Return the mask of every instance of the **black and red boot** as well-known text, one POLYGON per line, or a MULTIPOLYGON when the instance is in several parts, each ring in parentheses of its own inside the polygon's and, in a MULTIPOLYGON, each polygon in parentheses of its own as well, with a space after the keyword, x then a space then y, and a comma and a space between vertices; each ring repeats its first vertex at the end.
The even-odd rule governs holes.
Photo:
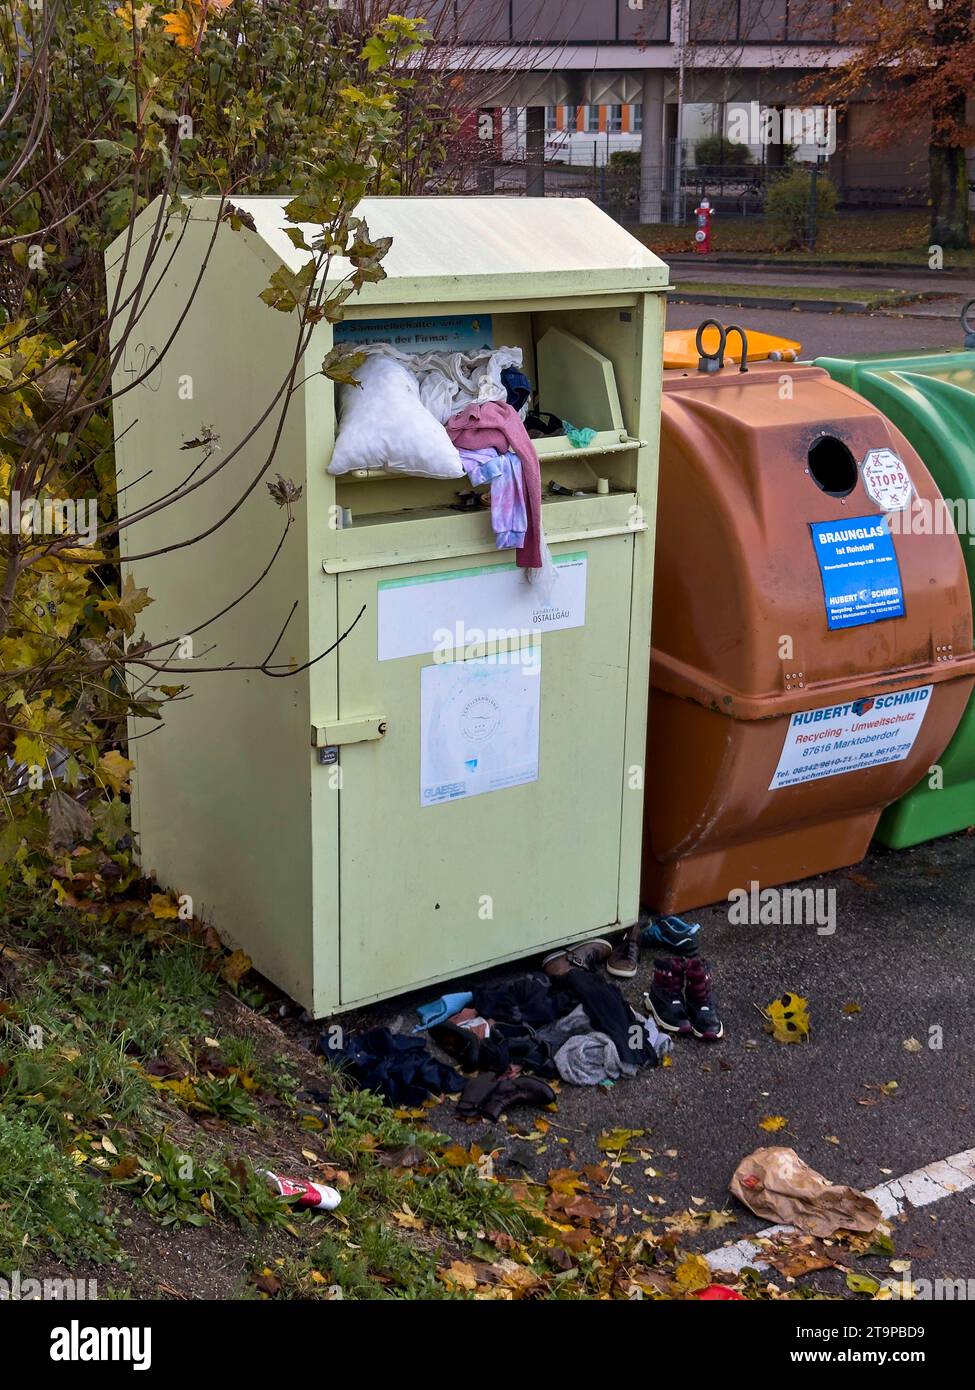
POLYGON ((684 1003, 684 972, 688 963, 679 958, 655 959, 653 976, 650 988, 644 995, 645 1006, 652 1014, 660 1029, 672 1035, 690 1036, 694 1030, 684 1003))
POLYGON ((698 956, 684 962, 684 1002, 694 1036, 707 1042, 718 1041, 723 1035, 723 1025, 718 1015, 712 992, 712 979, 709 964, 698 956))

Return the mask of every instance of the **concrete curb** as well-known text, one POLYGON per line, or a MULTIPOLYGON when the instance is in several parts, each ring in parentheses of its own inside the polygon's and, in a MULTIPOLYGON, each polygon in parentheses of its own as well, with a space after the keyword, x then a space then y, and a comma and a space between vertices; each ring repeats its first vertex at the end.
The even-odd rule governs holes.
POLYGON ((787 296, 776 296, 744 295, 740 296, 680 292, 670 291, 667 296, 673 303, 695 303, 709 305, 728 305, 745 308, 793 310, 828 313, 871 314, 882 311, 869 307, 866 301, 840 301, 825 299, 791 299, 787 296))

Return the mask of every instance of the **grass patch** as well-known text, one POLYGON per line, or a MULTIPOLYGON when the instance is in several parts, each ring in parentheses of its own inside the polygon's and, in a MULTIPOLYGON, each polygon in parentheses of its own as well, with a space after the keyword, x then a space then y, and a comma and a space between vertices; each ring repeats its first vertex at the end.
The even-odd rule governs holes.
MULTIPOLYGON (((716 217, 713 226, 713 245, 719 254, 774 257, 775 265, 788 264, 811 266, 824 263, 873 266, 894 265, 928 269, 930 237, 928 215, 923 211, 894 212, 843 212, 822 226, 815 252, 782 252, 776 247, 771 228, 763 217, 716 217)), ((658 254, 677 254, 694 250, 694 224, 686 224, 679 227, 658 224, 629 228, 635 236, 658 254)), ((975 267, 975 248, 967 250, 945 252, 945 269, 966 269, 975 267)))
POLYGON ((679 299, 684 294, 711 294, 726 297, 777 299, 787 302, 824 300, 862 304, 868 309, 890 307, 916 301, 923 296, 895 289, 856 289, 848 287, 829 287, 765 285, 715 282, 710 279, 702 281, 676 281, 670 290, 670 298, 679 299))

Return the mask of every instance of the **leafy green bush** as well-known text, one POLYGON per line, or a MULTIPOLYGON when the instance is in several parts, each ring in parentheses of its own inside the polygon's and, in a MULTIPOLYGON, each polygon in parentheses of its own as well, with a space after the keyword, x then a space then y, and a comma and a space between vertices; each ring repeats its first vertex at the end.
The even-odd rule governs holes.
POLYGON ((747 145, 738 142, 734 142, 719 134, 711 134, 700 139, 695 143, 694 150, 695 167, 698 172, 713 176, 726 172, 745 168, 753 163, 752 155, 747 145))
MULTIPOLYGON (((772 184, 766 193, 765 214, 777 246, 781 249, 803 249, 808 246, 810 233, 812 176, 808 169, 797 168, 785 177, 772 184)), ((837 192, 834 184, 821 174, 817 180, 816 219, 817 229, 836 214, 837 192)))
MULTIPOLYGON (((373 244, 354 210, 367 193, 402 193, 421 184, 450 127, 448 76, 415 68, 426 33, 421 20, 387 13, 385 4, 333 8, 324 0, 170 0, 168 6, 100 0, 0 0, 0 84, 9 95, 0 149, 0 501, 19 522, 24 499, 31 525, 0 527, 0 891, 53 896, 61 906, 105 902, 126 892, 136 874, 126 806, 132 764, 121 752, 128 715, 158 720, 180 686, 147 679, 136 698, 126 689, 126 671, 156 650, 141 632, 151 595, 131 582, 119 589, 110 394, 113 369, 139 331, 135 307, 161 275, 169 247, 159 246, 129 307, 108 304, 104 250, 158 194, 179 211, 184 191, 292 196, 284 216, 320 228, 322 251, 308 246, 296 225, 289 234, 310 259, 297 274, 281 269, 264 297, 274 310, 295 311, 303 326, 342 318, 342 303, 366 282, 381 279, 386 243, 373 244), (341 251, 353 262, 354 275, 318 304, 316 260, 341 251), (67 522, 33 523, 67 498, 97 518, 97 546, 67 522), (82 858, 65 852, 88 845, 82 858)), ((344 363, 328 355, 322 375, 341 381, 344 363)), ((243 220, 229 208, 226 222, 238 232, 243 220)))

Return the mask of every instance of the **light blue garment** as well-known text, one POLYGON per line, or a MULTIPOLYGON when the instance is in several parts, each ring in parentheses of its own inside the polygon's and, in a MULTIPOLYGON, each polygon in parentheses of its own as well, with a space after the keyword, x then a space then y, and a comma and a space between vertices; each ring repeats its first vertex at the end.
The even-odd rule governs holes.
POLYGON ((500 457, 501 475, 491 483, 491 499, 492 525, 496 535, 496 548, 520 548, 524 545, 528 522, 528 517, 521 460, 516 453, 510 452, 500 457))
POLYGON ((459 456, 472 487, 490 483, 492 526, 495 532, 497 549, 520 548, 524 545, 528 519, 521 458, 513 451, 502 455, 492 448, 476 450, 459 449, 459 456))
POLYGON ((473 994, 469 992, 459 992, 445 995, 435 1001, 419 1006, 416 1010, 422 1022, 414 1029, 414 1033, 422 1031, 443 1022, 470 1005, 473 1001, 473 994))

